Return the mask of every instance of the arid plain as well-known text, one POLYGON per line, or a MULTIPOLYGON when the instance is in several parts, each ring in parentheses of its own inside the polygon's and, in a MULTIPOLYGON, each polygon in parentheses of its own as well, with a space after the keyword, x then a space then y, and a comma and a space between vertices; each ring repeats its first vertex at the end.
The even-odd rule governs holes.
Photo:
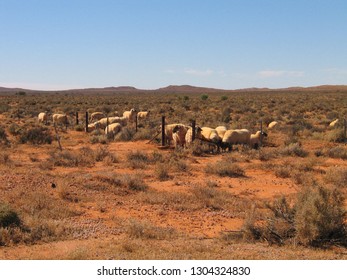
POLYGON ((0 259, 347 259, 346 212, 347 153, 344 120, 347 116, 347 86, 332 86, 309 88, 295 88, 279 90, 253 89, 234 91, 222 91, 184 86, 167 88, 154 91, 141 91, 130 87, 52 92, 1 89, 0 97, 0 259), (188 148, 161 147, 159 130, 162 115, 166 117, 166 123, 181 123, 190 125, 194 119, 199 127, 225 126, 229 129, 245 128, 254 133, 262 127, 267 134, 260 148, 254 149, 241 145, 234 145, 232 151, 211 152, 207 144, 198 139, 188 148), (121 115, 132 108, 141 111, 151 110, 148 118, 138 121, 138 132, 131 122, 112 138, 105 136, 103 129, 85 133, 85 112, 102 112, 110 116, 121 115), (56 132, 52 124, 53 113, 67 113, 69 120, 68 128, 58 127, 56 132), (48 124, 38 123, 39 112, 48 112, 48 124), (279 124, 272 130, 266 126, 274 120, 279 124), (337 118, 338 122, 333 128, 328 125, 337 118), (76 124, 76 111, 79 118, 76 124))

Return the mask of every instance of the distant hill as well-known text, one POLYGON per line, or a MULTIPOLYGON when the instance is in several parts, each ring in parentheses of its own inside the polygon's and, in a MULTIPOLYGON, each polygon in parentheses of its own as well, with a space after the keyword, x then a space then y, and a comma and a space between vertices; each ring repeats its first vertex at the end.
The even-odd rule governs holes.
POLYGON ((19 92, 27 92, 31 94, 40 93, 62 93, 66 94, 70 93, 93 94, 101 94, 124 93, 143 93, 147 92, 156 93, 154 92, 163 93, 170 93, 174 94, 183 93, 189 94, 190 93, 215 93, 238 92, 253 92, 257 91, 261 92, 284 91, 282 92, 295 90, 312 92, 313 91, 347 91, 347 85, 323 85, 311 87, 294 87, 274 89, 266 88, 248 88, 232 90, 221 89, 201 87, 194 86, 188 85, 170 85, 162 88, 150 90, 138 89, 134 87, 130 86, 125 86, 97 88, 72 89, 66 90, 34 90, 18 88, 12 88, 0 87, 0 94, 11 94, 19 92))

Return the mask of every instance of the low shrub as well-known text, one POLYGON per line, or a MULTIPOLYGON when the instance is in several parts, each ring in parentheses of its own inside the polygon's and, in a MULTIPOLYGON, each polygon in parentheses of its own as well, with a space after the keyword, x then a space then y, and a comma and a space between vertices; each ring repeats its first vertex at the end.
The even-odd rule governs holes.
POLYGON ((138 191, 145 191, 148 189, 148 185, 144 182, 143 177, 139 174, 124 174, 121 179, 122 185, 126 187, 131 190, 138 191))
POLYGON ((0 143, 4 143, 7 144, 9 142, 7 136, 7 134, 4 128, 2 127, 0 127, 0 143))
POLYGON ((155 226, 146 221, 140 221, 132 219, 129 223, 127 227, 127 234, 132 238, 149 239, 153 239, 160 240, 169 239, 173 238, 176 234, 175 230, 172 228, 161 227, 155 226))
POLYGON ((234 163, 230 163, 226 161, 219 161, 213 164, 207 164, 206 168, 205 169, 206 173, 210 174, 214 174, 223 177, 243 177, 245 176, 245 172, 239 165, 234 163))
POLYGON ((0 202, 0 229, 1 227, 3 228, 13 226, 17 226, 17 227, 21 225, 21 221, 17 212, 11 209, 7 204, 3 203, 0 202))
POLYGON ((160 180, 160 181, 164 181, 169 179, 170 178, 169 174, 169 170, 170 168, 167 164, 159 163, 160 164, 156 164, 155 169, 155 174, 156 178, 160 180))
POLYGON ((130 168, 137 169, 145 169, 150 162, 151 164, 151 160, 149 156, 145 153, 141 151, 137 150, 138 151, 132 151, 130 152, 126 155, 127 159, 127 163, 130 168))
POLYGON ((94 165, 95 161, 94 155, 92 150, 90 148, 84 147, 86 148, 82 148, 78 151, 70 151, 66 150, 57 152, 54 152, 50 154, 50 158, 47 160, 50 162, 55 166, 71 167, 84 166, 90 167, 94 165))
POLYGON ((341 192, 336 189, 331 190, 327 188, 319 186, 320 187, 314 187, 306 188, 299 193, 297 202, 295 206, 296 213, 295 214, 294 223, 296 231, 296 237, 299 242, 306 245, 320 246, 327 243, 339 243, 346 244, 347 238, 346 229, 344 224, 344 220, 346 216, 346 212, 344 209, 344 199, 341 192))
POLYGON ((5 165, 11 165, 12 161, 9 154, 6 152, 0 152, 0 164, 5 165))
POLYGON ((272 244, 276 244, 280 245, 285 244, 289 241, 307 246, 313 246, 322 247, 327 245, 338 244, 343 246, 347 246, 347 234, 345 222, 346 214, 344 207, 344 198, 341 192, 337 189, 330 189, 320 186, 304 187, 297 195, 295 203, 289 203, 285 197, 278 199, 271 203, 267 203, 266 206, 271 212, 267 217, 266 224, 256 225, 255 221, 244 225, 244 233, 249 239, 249 234, 254 239, 263 239, 272 244))
POLYGON ((330 167, 326 172, 324 178, 327 184, 328 183, 332 184, 336 187, 347 187, 347 168, 345 167, 330 167))
POLYGON ((35 127, 30 129, 22 131, 19 141, 22 144, 26 143, 35 144, 51 144, 53 139, 53 138, 50 132, 47 127, 35 127))
POLYGON ((300 143, 292 143, 282 149, 281 151, 280 149, 280 154, 287 156, 291 156, 306 157, 308 154, 308 152, 303 149, 300 143))
POLYGON ((324 153, 326 153, 328 157, 335 158, 337 158, 345 160, 347 159, 347 148, 341 146, 337 146, 329 149, 324 153))

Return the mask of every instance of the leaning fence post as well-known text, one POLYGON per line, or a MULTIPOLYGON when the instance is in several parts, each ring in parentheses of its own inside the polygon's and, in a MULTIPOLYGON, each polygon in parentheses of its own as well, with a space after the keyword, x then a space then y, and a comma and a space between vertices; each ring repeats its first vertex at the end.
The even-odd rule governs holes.
POLYGON ((135 131, 138 132, 138 119, 136 115, 135 122, 135 131))
POLYGON ((260 124, 260 132, 261 130, 260 137, 260 147, 262 147, 263 139, 263 123, 261 119, 260 124))
POLYGON ((85 132, 89 133, 88 132, 88 113, 86 110, 85 119, 85 132))
POLYGON ((161 130, 162 136, 162 146, 165 146, 165 116, 162 116, 162 125, 161 123, 162 132, 161 130))
POLYGON ((110 134, 109 133, 109 118, 107 115, 106 124, 106 135, 110 134))
POLYGON ((192 142, 195 140, 196 135, 195 135, 196 121, 194 120, 192 120, 192 140, 191 138, 192 142))
POLYGON ((344 141, 346 144, 347 140, 347 121, 344 117, 344 141))

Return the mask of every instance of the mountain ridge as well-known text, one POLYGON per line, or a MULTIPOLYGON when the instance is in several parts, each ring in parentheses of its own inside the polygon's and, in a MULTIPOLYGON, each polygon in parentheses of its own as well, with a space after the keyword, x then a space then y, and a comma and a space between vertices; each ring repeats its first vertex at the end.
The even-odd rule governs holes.
POLYGON ((0 87, 0 93, 12 93, 23 92, 38 93, 42 92, 47 93, 64 93, 73 92, 84 93, 93 92, 108 93, 112 92, 119 93, 123 92, 128 93, 152 92, 167 93, 199 93, 197 92, 205 93, 209 92, 212 93, 235 92, 274 91, 284 91, 301 90, 305 91, 320 90, 347 90, 347 85, 322 85, 306 87, 302 87, 272 88, 262 88, 254 87, 250 88, 232 89, 223 89, 204 87, 195 86, 189 85, 171 85, 156 89, 139 89, 135 87, 131 86, 113 86, 97 88, 81 88, 61 90, 38 90, 19 88, 14 88, 0 87))

